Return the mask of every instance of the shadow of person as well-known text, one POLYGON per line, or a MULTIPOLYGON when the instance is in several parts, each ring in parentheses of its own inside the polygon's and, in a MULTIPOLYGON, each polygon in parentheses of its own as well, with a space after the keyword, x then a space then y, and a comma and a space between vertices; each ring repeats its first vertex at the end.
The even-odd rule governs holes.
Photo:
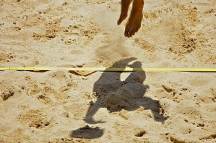
MULTIPOLYGON (((104 102, 106 97, 110 91, 115 91, 122 86, 123 83, 120 80, 120 76, 122 72, 104 72, 97 82, 95 82, 93 90, 97 99, 96 103, 90 106, 87 112, 86 118, 84 120, 88 123, 93 124, 101 122, 102 121, 94 121, 93 119, 93 115, 97 112, 99 108, 103 107, 103 102, 104 102)), ((74 129, 71 133, 71 137, 75 138, 79 138, 92 139, 98 138, 102 136, 104 132, 104 129, 101 129, 97 127, 89 127, 88 125, 75 130, 74 129)), ((126 68, 126 67, 128 64, 130 62, 136 59, 137 58, 128 58, 119 61, 113 64, 110 68, 126 68)))
POLYGON ((127 67, 133 68, 135 70, 123 81, 121 81, 120 76, 123 71, 115 72, 104 72, 101 76, 95 83, 93 88, 93 92, 96 97, 97 97, 97 101, 89 106, 88 110, 86 114, 85 121, 90 124, 101 123, 103 123, 103 121, 95 121, 93 118, 94 114, 95 115, 99 108, 106 108, 111 112, 117 112, 122 110, 123 109, 130 111, 134 110, 140 107, 140 106, 144 107, 145 110, 151 110, 155 121, 164 122, 167 118, 168 117, 164 117, 162 108, 161 107, 158 100, 154 100, 148 97, 142 97, 145 95, 146 91, 149 87, 148 85, 144 85, 143 82, 145 81, 146 77, 145 71, 142 69, 142 65, 141 62, 137 61, 130 65, 128 64, 131 62, 135 60, 135 58, 127 58, 114 63, 109 69, 112 68, 123 68, 123 69, 127 67))
MULTIPOLYGON (((114 92, 115 91, 122 86, 123 82, 120 80, 120 76, 123 71, 115 72, 110 71, 108 72, 103 72, 103 73, 99 79, 95 82, 93 89, 93 94, 97 97, 97 101, 91 105, 89 107, 84 120, 88 123, 93 124, 97 123, 101 123, 101 121, 97 121, 97 122, 93 120, 93 116, 95 115, 99 108, 103 107, 105 105, 107 98, 108 95, 109 97, 110 92, 114 92)), ((128 63, 136 59, 137 58, 127 58, 116 62, 110 67, 106 69, 117 68, 121 68, 125 69, 127 67, 128 63)))

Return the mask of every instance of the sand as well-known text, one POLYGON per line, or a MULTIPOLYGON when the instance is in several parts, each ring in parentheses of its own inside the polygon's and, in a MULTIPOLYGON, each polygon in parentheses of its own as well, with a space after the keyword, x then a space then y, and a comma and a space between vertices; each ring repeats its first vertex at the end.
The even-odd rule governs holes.
MULTIPOLYGON (((137 72, 109 72, 77 73, 64 70, 55 70, 43 72, 17 71, 0 71, 0 143, 27 142, 48 142, 52 143, 75 142, 158 142, 184 143, 182 142, 207 143, 216 142, 216 72, 147 72, 143 71, 137 72)), ((120 14, 120 0, 27 0, 0 0, 0 67, 108 67, 169 68, 216 68, 216 0, 198 0, 182 1, 174 0, 145 0, 144 16, 142 26, 138 33, 131 38, 125 38, 123 33, 126 22, 117 27, 117 21, 120 14)))

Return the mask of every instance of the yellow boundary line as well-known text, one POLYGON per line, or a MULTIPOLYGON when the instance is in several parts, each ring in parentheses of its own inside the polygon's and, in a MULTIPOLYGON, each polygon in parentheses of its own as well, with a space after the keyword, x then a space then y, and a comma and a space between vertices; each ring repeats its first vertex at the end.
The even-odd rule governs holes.
POLYGON ((77 71, 117 71, 115 72, 120 71, 130 72, 135 71, 145 71, 162 72, 216 72, 216 67, 215 69, 213 68, 127 68, 129 67, 125 68, 71 68, 53 67, 0 67, 0 71, 14 70, 23 71, 43 71, 60 70, 77 71))

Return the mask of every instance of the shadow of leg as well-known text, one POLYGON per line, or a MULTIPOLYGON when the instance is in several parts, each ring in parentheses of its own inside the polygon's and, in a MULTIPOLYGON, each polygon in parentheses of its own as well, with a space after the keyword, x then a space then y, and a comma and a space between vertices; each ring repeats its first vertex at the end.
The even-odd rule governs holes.
POLYGON ((145 98, 146 102, 148 102, 148 103, 145 107, 146 109, 150 109, 152 111, 153 117, 155 121, 165 123, 163 122, 169 118, 169 116, 164 116, 164 112, 163 109, 160 104, 158 100, 154 100, 150 98, 146 97, 145 98))
POLYGON ((97 103, 92 104, 94 105, 90 105, 86 114, 86 116, 84 120, 86 123, 92 124, 101 123, 105 123, 102 121, 95 121, 93 118, 93 117, 96 113, 100 107, 99 108, 99 104, 98 106, 97 103))
POLYGON ((165 116, 162 114, 157 113, 159 112, 152 111, 153 115, 155 121, 159 122, 164 123, 166 119, 167 120, 169 117, 170 116, 165 116))

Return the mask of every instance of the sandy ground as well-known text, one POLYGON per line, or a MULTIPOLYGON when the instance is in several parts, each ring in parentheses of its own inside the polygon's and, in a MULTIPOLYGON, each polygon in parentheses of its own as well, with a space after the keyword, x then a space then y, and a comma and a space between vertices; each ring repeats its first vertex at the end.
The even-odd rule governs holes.
MULTIPOLYGON (((216 72, 147 72, 143 71, 130 73, 110 72, 95 72, 89 75, 85 73, 73 73, 63 70, 55 70, 44 72, 12 71, 0 71, 0 143, 29 142, 48 142, 53 143, 76 142, 165 142, 182 143, 186 142, 203 143, 211 143, 216 142, 216 72), (93 119, 85 118, 88 111, 92 109, 93 119)), ((112 67, 173 68, 216 68, 216 0, 192 0, 188 1, 168 0, 145 0, 144 17, 142 28, 132 39, 123 37, 125 22, 117 27, 117 20, 120 13, 120 0, 0 0, 0 67, 112 67)))

